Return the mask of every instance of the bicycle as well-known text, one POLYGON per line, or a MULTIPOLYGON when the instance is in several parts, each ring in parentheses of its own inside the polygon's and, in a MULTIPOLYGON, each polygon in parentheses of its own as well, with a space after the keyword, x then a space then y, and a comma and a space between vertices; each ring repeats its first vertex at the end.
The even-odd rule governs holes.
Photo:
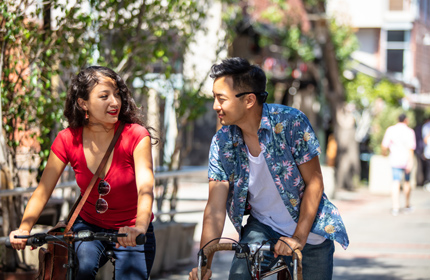
MULTIPOLYGON (((119 237, 127 237, 127 233, 119 233, 93 232, 88 230, 84 230, 75 233, 73 232, 66 233, 63 235, 53 235, 46 233, 38 233, 31 235, 16 235, 15 238, 27 239, 26 245, 35 248, 42 246, 42 245, 50 243, 67 248, 68 254, 68 263, 64 266, 67 266, 67 280, 71 280, 75 279, 75 273, 78 266, 75 262, 74 253, 75 255, 74 246, 75 241, 84 241, 84 242, 97 240, 101 241, 117 243, 119 237)), ((136 238, 136 244, 139 245, 145 244, 146 240, 146 236, 143 234, 139 234, 136 238)), ((108 258, 114 265, 115 262, 113 250, 107 250, 106 254, 108 258)), ((5 240, 5 247, 12 248, 9 237, 5 240)), ((115 270, 114 270, 112 279, 115 280, 115 270)))
POLYGON ((198 260, 197 275, 199 280, 203 279, 206 272, 210 267, 207 267, 207 257, 218 251, 235 251, 236 256, 239 258, 248 258, 251 267, 248 267, 252 280, 260 280, 269 276, 277 274, 277 280, 303 280, 302 273, 302 262, 301 264, 302 256, 301 251, 297 249, 293 251, 293 263, 291 264, 293 267, 293 277, 291 274, 283 258, 280 258, 273 268, 269 271, 262 273, 261 270, 261 263, 264 258, 263 253, 265 251, 274 252, 274 246, 272 243, 267 245, 268 239, 261 244, 257 242, 253 243, 240 243, 228 238, 221 238, 224 239, 228 239, 233 241, 233 243, 220 243, 211 245, 207 245, 216 239, 210 241, 198 251, 198 260))

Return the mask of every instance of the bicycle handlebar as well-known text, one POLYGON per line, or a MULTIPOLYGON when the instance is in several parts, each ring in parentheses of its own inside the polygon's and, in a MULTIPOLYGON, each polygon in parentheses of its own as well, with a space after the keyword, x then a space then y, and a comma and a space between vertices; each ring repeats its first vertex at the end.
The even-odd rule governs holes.
MULTIPOLYGON (((94 233, 88 230, 84 230, 76 233, 69 233, 62 235, 53 235, 46 233, 40 233, 29 235, 13 236, 16 238, 27 239, 26 244, 28 246, 38 247, 43 245, 49 242, 64 242, 87 241, 91 241, 95 240, 111 242, 118 243, 118 237, 126 237, 128 234, 98 232, 94 233)), ((136 244, 141 245, 146 243, 146 235, 140 233, 136 238, 136 244)), ((12 248, 9 237, 7 237, 4 245, 8 248, 12 248)))
MULTIPOLYGON (((248 248, 250 253, 253 255, 259 251, 267 251, 274 252, 274 244, 268 244, 262 245, 258 243, 251 243, 247 244, 239 243, 217 243, 205 247, 198 252, 198 263, 197 272, 199 280, 203 279, 203 278, 207 271, 207 256, 208 256, 218 251, 238 251, 239 246, 241 249, 248 248)), ((303 280, 302 275, 302 254, 300 250, 296 249, 292 255, 294 267, 294 280, 303 280)))

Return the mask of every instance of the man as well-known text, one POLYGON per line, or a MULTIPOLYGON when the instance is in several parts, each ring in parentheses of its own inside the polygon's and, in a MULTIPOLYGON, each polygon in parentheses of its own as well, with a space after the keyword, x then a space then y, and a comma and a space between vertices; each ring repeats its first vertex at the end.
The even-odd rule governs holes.
POLYGON ((430 118, 428 117, 427 117, 425 122, 422 127, 422 139, 424 143, 424 150, 423 154, 424 160, 424 186, 429 192, 430 190, 430 118))
MULTIPOLYGON (((345 228, 337 210, 328 200, 323 191, 323 181, 318 157, 320 149, 318 141, 306 116, 298 110, 282 105, 266 104, 266 76, 260 68, 241 58, 230 58, 212 66, 211 75, 214 80, 213 88, 214 102, 213 106, 223 127, 217 132, 212 141, 209 158, 209 196, 204 216, 201 246, 222 234, 226 212, 240 235, 240 242, 261 242, 270 238, 281 239, 289 244, 293 250, 298 249, 302 250, 304 279, 331 279, 332 275, 334 246, 333 240, 338 241, 345 249, 349 243, 345 228), (242 221, 246 210, 250 212, 246 226, 242 228, 242 221)), ((250 279, 246 260, 234 257, 229 279, 250 279)), ((275 246, 275 254, 267 253, 263 265, 265 266, 275 257, 292 255, 291 249, 279 240, 275 246)), ((190 279, 196 279, 196 268, 190 274, 190 279)), ((209 270, 204 279, 209 279, 211 274, 209 270)), ((210 268, 211 256, 208 263, 210 268)))
POLYGON ((410 180, 410 172, 413 166, 414 152, 416 145, 415 133, 413 129, 409 128, 407 124, 408 120, 405 114, 401 114, 398 118, 398 123, 387 128, 382 143, 382 154, 386 156, 388 148, 390 150, 390 154, 389 158, 392 169, 393 186, 392 187, 392 208, 391 212, 393 216, 397 216, 399 214, 400 204, 400 184, 403 177, 404 179, 403 189, 405 196, 406 203, 405 210, 407 212, 413 211, 410 205, 410 200, 411 188, 409 180, 410 180))

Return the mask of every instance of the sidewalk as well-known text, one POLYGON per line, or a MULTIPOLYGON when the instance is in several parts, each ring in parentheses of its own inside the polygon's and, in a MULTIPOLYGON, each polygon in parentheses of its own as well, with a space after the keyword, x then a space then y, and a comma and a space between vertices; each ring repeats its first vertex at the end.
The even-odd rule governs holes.
MULTIPOLYGON (((430 193, 420 188, 413 190, 411 200, 416 211, 408 214, 402 213, 395 217, 390 214, 391 198, 387 195, 371 195, 366 187, 354 192, 340 191, 332 201, 339 209, 347 228, 351 244, 347 250, 343 250, 340 245, 336 244, 334 276, 334 280, 361 280, 367 279, 390 280, 430 280, 430 193)), ((175 271, 151 277, 152 280, 164 279, 169 280, 187 280, 190 269, 196 265, 197 253, 201 231, 202 212, 197 214, 181 215, 176 216, 176 221, 193 222, 198 223, 194 237, 194 257, 190 265, 178 267, 175 271)), ((213 264, 213 274, 212 279, 227 279, 232 257, 232 252, 220 252, 215 256, 213 264)), ((188 198, 207 198, 207 183, 181 182, 179 197, 188 198)), ((178 204, 178 209, 185 210, 203 208, 206 202, 180 202, 178 204)), ((227 218, 223 236, 237 238, 237 234, 227 218)), ((277 279, 272 277, 267 279, 277 279)))

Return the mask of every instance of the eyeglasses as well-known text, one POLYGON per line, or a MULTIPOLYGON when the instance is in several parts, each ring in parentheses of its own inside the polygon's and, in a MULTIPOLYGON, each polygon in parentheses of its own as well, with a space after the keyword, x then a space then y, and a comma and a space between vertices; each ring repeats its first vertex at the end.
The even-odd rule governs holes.
POLYGON ((235 97, 240 97, 247 94, 251 94, 251 93, 256 95, 260 95, 264 97, 263 104, 266 100, 268 95, 268 92, 266 91, 264 92, 259 92, 261 93, 255 92, 244 92, 236 94, 235 97))
POLYGON ((106 195, 110 192, 111 188, 110 184, 104 180, 101 180, 98 185, 98 189, 99 197, 97 201, 95 206, 96 208, 96 212, 100 214, 101 214, 105 213, 108 209, 108 204, 106 200, 101 197, 105 195, 106 195))
POLYGON ((236 97, 240 97, 244 95, 253 93, 255 92, 241 92, 243 93, 239 93, 234 96, 236 97))

